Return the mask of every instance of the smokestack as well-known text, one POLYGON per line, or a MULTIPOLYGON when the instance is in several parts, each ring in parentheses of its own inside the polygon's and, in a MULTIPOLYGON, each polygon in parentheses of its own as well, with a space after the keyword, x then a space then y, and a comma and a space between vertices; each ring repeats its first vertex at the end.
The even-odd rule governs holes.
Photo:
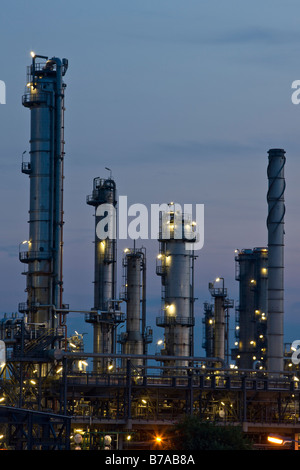
POLYGON ((267 336, 268 340, 268 369, 271 371, 283 371, 283 327, 284 305, 284 217, 285 213, 284 194, 285 189, 284 168, 286 160, 285 151, 281 149, 270 149, 268 153, 269 162, 267 171, 268 179, 268 191, 267 195, 268 209, 267 227, 268 229, 268 323, 267 328, 268 332, 267 336))

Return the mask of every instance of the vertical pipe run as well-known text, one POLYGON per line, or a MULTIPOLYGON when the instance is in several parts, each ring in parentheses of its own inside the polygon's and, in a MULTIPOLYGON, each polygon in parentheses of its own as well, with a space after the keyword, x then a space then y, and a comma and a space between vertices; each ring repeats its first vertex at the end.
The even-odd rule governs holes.
POLYGON ((204 305, 204 316, 203 320, 204 326, 204 335, 202 347, 205 349, 206 353, 206 357, 214 357, 213 347, 214 339, 214 315, 213 304, 212 304, 205 302, 204 305))
POLYGON ((268 154, 269 163, 267 171, 268 179, 268 191, 267 195, 268 209, 267 225, 268 231, 268 322, 267 326, 268 330, 268 369, 271 371, 283 371, 283 328, 284 306, 284 218, 285 212, 284 195, 285 187, 284 168, 286 160, 284 149, 269 149, 268 154))
POLYGON ((215 328, 214 351, 214 357, 218 357, 224 360, 225 358, 225 314, 224 301, 225 295, 216 295, 215 298, 214 311, 215 309, 215 328))

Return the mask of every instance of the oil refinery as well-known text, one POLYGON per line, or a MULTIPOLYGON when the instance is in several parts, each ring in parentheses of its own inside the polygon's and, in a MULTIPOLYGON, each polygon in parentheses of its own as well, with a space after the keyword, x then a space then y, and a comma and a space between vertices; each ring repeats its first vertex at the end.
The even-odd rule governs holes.
POLYGON ((242 247, 233 254, 232 262, 239 288, 239 300, 234 302, 223 278, 207 279, 207 289, 212 301, 202 303, 202 319, 195 317, 195 266, 199 257, 194 247, 200 235, 192 214, 182 213, 173 201, 160 214, 157 241, 156 273, 147 270, 147 248, 136 239, 119 257, 114 227, 119 224, 110 215, 110 209, 117 207, 117 184, 111 174, 108 178, 95 175, 91 195, 81 194, 87 205, 94 207, 94 296, 90 305, 80 312, 93 331, 92 351, 86 351, 81 333, 69 335, 68 314, 79 310, 65 303, 63 298, 64 238, 64 105, 68 60, 33 54, 22 103, 30 113, 30 160, 22 163, 22 172, 29 177, 29 239, 20 243, 19 257, 26 285, 26 299, 20 299, 18 314, 6 314, 0 321, 0 424, 1 446, 16 450, 123 449, 151 450, 156 436, 166 436, 174 424, 186 415, 195 415, 206 421, 240 426, 257 447, 265 445, 270 431, 292 437, 300 433, 298 377, 294 374, 299 367, 291 362, 291 348, 284 344, 284 232, 285 150, 270 149, 266 158, 268 192, 266 196, 268 212, 267 223, 268 245, 264 247, 242 247), (154 326, 147 323, 147 277, 158 276, 161 286, 161 307, 154 326), (148 354, 155 327, 164 334, 162 349, 152 354, 148 354), (203 327, 203 356, 195 355, 195 327, 197 323, 203 327), (235 312, 235 346, 231 348, 229 334, 229 318, 235 312), (118 292, 116 274, 118 264, 123 268, 122 290, 118 292), (113 229, 99 235, 99 225, 107 226, 110 219, 113 229))

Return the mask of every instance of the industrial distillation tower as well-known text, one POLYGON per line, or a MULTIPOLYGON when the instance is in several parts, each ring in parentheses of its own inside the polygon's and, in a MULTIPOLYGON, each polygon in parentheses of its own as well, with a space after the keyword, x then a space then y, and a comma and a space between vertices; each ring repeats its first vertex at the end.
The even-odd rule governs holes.
MULTIPOLYGON (((116 208, 117 204, 116 193, 116 185, 112 177, 105 179, 96 177, 93 182, 93 189, 92 194, 87 196, 87 204, 95 207, 95 236, 94 259, 94 306, 90 313, 86 315, 86 321, 93 324, 93 352, 103 354, 112 354, 116 352, 116 328, 119 323, 123 321, 123 315, 120 310, 120 301, 116 300, 116 208)), ((94 359, 93 367, 95 372, 100 372, 112 366, 113 361, 108 358, 104 359, 94 359)))
MULTIPOLYGON (((122 353, 126 354, 145 356, 147 355, 147 346, 152 340, 152 329, 146 326, 146 252, 145 248, 136 248, 134 243, 133 249, 125 248, 123 258, 124 280, 123 291, 120 296, 126 303, 126 332, 120 333, 119 342, 122 346, 122 353)), ((132 359, 132 364, 135 366, 145 365, 145 360, 142 358, 132 359)))
POLYGON ((62 261, 63 257, 63 193, 64 133, 64 87, 63 79, 68 67, 67 59, 49 58, 32 53, 32 64, 28 67, 27 78, 27 89, 22 99, 23 105, 31 111, 30 162, 22 162, 22 172, 29 175, 30 183, 29 234, 28 241, 20 243, 20 248, 28 244, 28 248, 25 252, 20 249, 19 258, 21 262, 28 265, 26 290, 27 294, 27 302, 19 305, 19 311, 27 315, 27 323, 33 327, 41 325, 49 329, 54 329, 64 323, 61 312, 63 307, 62 299, 63 287, 62 261))
POLYGON ((236 250, 235 260, 236 264, 236 273, 235 277, 239 282, 239 304, 236 308, 236 332, 237 346, 235 354, 238 367, 244 369, 266 368, 267 334, 267 320, 268 304, 267 300, 268 278, 268 250, 264 246, 252 249, 248 249, 236 250))
POLYGON ((194 339, 193 335, 194 319, 194 256, 193 244, 197 238, 196 227, 190 216, 177 209, 176 204, 170 203, 167 211, 160 213, 159 233, 160 251, 157 258, 156 273, 161 276, 162 294, 162 307, 163 315, 156 318, 156 325, 164 328, 164 347, 161 352, 163 361, 163 356, 178 356, 178 360, 164 361, 165 365, 185 366, 189 363, 182 358, 193 356, 194 350, 194 339))
POLYGON ((214 300, 213 306, 207 303, 204 304, 205 310, 205 315, 204 319, 206 339, 205 343, 206 355, 208 358, 210 353, 215 357, 228 362, 229 356, 229 309, 233 308, 234 304, 234 300, 227 298, 227 289, 224 285, 224 278, 218 277, 215 281, 209 283, 209 290, 214 300))

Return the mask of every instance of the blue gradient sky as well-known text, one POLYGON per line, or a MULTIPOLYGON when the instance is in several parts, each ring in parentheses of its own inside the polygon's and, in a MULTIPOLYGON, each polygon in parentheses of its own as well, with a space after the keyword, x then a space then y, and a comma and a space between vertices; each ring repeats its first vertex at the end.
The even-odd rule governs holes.
MULTIPOLYGON (((73 0, 42 2, 12 0, 1 6, 0 26, 1 52, 0 79, 5 81, 7 89, 7 105, 0 105, 1 133, 1 159, 0 312, 16 312, 18 303, 26 300, 25 282, 18 256, 18 244, 28 236, 29 178, 20 172, 22 151, 29 150, 29 111, 20 104, 26 81, 26 66, 31 63, 30 50, 42 55, 68 57, 66 100, 65 220, 64 299, 75 309, 87 309, 93 306, 93 254, 94 220, 91 207, 86 205, 86 195, 91 193, 93 177, 107 176, 106 165, 112 169, 120 195, 127 195, 129 204, 140 203, 147 204, 169 202, 205 204, 205 246, 198 254, 195 277, 196 321, 199 332, 194 351, 201 353, 201 323, 204 302, 210 300, 207 284, 217 276, 223 276, 231 298, 238 300, 238 284, 234 277, 234 249, 265 246, 267 242, 266 218, 267 214, 267 152, 269 148, 282 147, 287 151, 286 175, 285 324, 285 341, 300 339, 299 261, 299 229, 300 171, 299 148, 300 107, 291 103, 291 83, 300 77, 300 36, 299 27, 300 5, 298 0, 228 1, 178 0, 88 0, 84 2, 73 0)), ((157 241, 143 242, 148 254, 148 323, 153 327, 160 308, 160 280, 155 273, 155 256, 158 250, 157 241)), ((72 324, 83 332, 91 328, 82 319, 71 315, 72 324)), ((121 259, 122 243, 119 247, 119 287, 122 283, 121 259)), ((155 334, 162 336, 162 328, 155 334)))

